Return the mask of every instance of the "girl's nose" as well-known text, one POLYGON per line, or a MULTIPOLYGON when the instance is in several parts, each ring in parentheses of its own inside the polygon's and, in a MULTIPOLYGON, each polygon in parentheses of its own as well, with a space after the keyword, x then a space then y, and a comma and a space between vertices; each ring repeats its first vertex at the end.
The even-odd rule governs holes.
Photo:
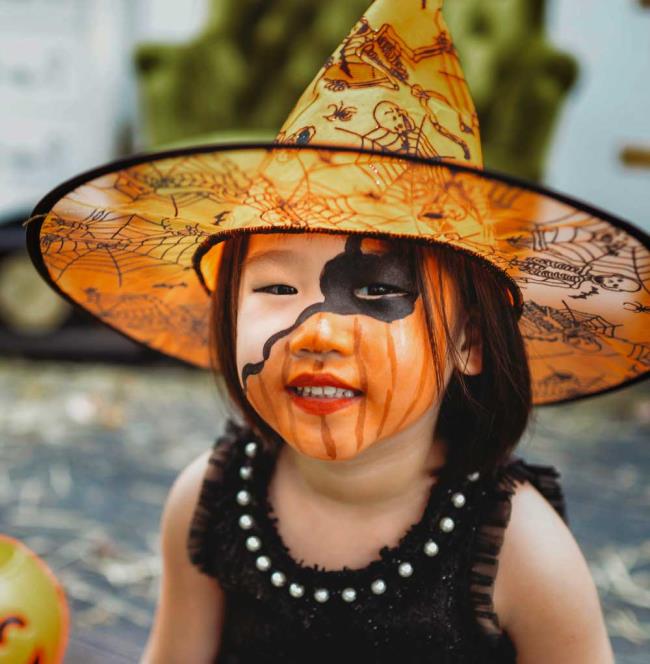
POLYGON ((295 355, 307 353, 317 353, 322 354, 335 351, 343 355, 351 355, 354 350, 353 316, 334 314, 323 312, 319 312, 308 317, 292 334, 289 343, 290 352, 295 355))

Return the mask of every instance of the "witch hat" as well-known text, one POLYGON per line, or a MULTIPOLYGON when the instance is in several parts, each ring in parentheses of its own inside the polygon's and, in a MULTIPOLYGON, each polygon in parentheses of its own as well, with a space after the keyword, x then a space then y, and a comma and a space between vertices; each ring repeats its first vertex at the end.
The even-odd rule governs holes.
POLYGON ((211 145, 128 158, 85 173, 57 187, 38 204, 26 229, 29 252, 40 273, 57 291, 120 332, 159 351, 200 366, 209 366, 208 331, 210 292, 214 289, 222 242, 235 234, 267 232, 325 232, 405 238, 445 245, 469 254, 500 274, 511 291, 530 362, 535 404, 557 403, 600 393, 640 380, 650 374, 650 237, 617 217, 550 190, 482 169, 478 119, 441 11, 443 0, 377 0, 318 72, 282 128, 275 144, 211 145))

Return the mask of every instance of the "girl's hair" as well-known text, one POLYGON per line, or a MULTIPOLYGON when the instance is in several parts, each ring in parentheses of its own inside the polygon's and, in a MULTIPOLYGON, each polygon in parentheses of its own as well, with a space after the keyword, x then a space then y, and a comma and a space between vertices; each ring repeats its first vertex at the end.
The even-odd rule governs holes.
MULTIPOLYGON (((477 468, 484 473, 494 473, 508 458, 526 428, 531 410, 531 389, 528 362, 510 292, 504 278, 493 269, 487 269, 481 261, 450 247, 390 239, 391 245, 411 264, 422 299, 438 386, 442 386, 445 363, 448 358, 457 365, 458 352, 452 341, 452 332, 447 315, 451 285, 451 295, 471 320, 469 342, 482 342, 482 369, 480 375, 468 376, 454 368, 441 403, 435 435, 447 443, 447 464, 454 472, 467 473, 477 468), (448 356, 441 351, 449 348, 448 356), (433 254, 434 261, 427 260, 433 254)), ((223 382, 217 384, 225 399, 238 410, 248 425, 270 446, 281 444, 281 437, 253 410, 240 385, 235 358, 237 309, 242 267, 248 247, 248 234, 227 239, 222 250, 216 289, 213 294, 210 322, 210 347, 212 366, 216 376, 223 382)))

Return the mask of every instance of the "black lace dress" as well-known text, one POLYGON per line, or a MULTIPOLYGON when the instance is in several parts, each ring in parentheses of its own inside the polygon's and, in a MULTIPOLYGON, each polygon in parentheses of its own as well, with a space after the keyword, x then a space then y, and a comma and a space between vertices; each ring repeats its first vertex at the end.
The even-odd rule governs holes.
POLYGON ((513 459, 493 478, 471 477, 453 478, 443 471, 432 488, 423 516, 393 548, 383 547, 378 558, 363 569, 326 570, 294 561, 280 536, 266 495, 277 454, 265 450, 248 431, 231 421, 214 447, 190 531, 189 555, 202 572, 217 578, 225 593, 225 615, 218 664, 315 663, 366 663, 506 664, 517 661, 514 647, 506 632, 501 629, 491 601, 497 560, 510 514, 510 500, 516 481, 528 480, 547 498, 562 518, 566 518, 557 470, 513 459))

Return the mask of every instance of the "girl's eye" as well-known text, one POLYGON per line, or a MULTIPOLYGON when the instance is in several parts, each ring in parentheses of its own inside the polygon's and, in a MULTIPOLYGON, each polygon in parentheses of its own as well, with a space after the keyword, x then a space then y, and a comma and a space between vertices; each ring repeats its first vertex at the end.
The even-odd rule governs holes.
POLYGON ((401 297, 409 294, 402 289, 388 285, 379 283, 375 283, 354 290, 354 295, 360 299, 373 300, 377 299, 401 297))
POLYGON ((289 286, 285 284, 274 284, 271 285, 255 289, 254 288, 254 292, 267 292, 276 295, 289 295, 296 294, 297 290, 293 287, 289 286))

